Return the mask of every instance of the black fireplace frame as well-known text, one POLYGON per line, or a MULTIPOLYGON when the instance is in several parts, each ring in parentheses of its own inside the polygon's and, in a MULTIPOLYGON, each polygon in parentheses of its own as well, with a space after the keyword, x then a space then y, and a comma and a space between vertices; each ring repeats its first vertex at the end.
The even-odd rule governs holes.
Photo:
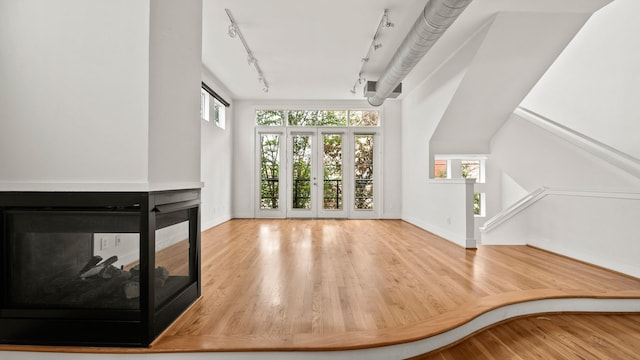
POLYGON ((201 296, 200 251, 200 189, 145 192, 0 192, 0 343, 9 344, 75 346, 111 346, 146 347, 196 300, 201 296), (8 246, 7 212, 13 210, 40 210, 49 211, 53 209, 80 211, 110 211, 138 213, 140 218, 140 307, 136 310, 114 309, 65 309, 11 308, 8 302, 8 282, 9 264, 6 260, 9 253, 8 246), (191 283, 165 304, 156 308, 154 296, 154 286, 156 213, 185 210, 189 211, 189 236, 192 245, 189 249, 191 283))

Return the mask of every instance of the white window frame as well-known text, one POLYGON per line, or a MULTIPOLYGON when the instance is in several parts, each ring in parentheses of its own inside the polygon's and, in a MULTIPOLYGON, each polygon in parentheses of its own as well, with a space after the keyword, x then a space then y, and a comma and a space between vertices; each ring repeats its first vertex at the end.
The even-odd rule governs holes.
POLYGON ((209 93, 204 90, 206 89, 201 88, 201 110, 200 108, 201 120, 203 120, 209 122, 210 120, 210 97, 209 93))
POLYGON ((226 125, 226 108, 218 99, 214 98, 213 99, 213 107, 214 111, 213 112, 214 116, 213 116, 215 124, 221 129, 225 129, 226 125))

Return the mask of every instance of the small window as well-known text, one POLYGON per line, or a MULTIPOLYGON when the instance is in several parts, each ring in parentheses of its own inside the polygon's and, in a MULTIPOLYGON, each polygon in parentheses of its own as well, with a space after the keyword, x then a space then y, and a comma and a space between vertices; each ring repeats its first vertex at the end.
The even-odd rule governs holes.
POLYGON ((206 121, 210 121, 210 97, 208 93, 203 89, 201 89, 201 110, 200 108, 201 115, 201 119, 206 121))
POLYGON ((448 178, 448 170, 447 172, 448 165, 448 161, 446 160, 435 160, 434 163, 434 178, 444 179, 448 178))
POLYGON ((485 183, 485 159, 483 158, 477 159, 469 158, 464 155, 436 155, 433 164, 433 178, 449 179, 456 178, 471 178, 476 179, 476 182, 481 183, 485 183), (451 167, 458 166, 459 163, 459 169, 451 167))
POLYGON ((216 99, 214 99, 214 121, 217 126, 222 129, 225 129, 226 123, 226 108, 221 102, 216 99))
POLYGON ((475 178, 477 182, 483 182, 483 179, 481 177, 481 160, 461 160, 461 176, 464 178, 475 178))

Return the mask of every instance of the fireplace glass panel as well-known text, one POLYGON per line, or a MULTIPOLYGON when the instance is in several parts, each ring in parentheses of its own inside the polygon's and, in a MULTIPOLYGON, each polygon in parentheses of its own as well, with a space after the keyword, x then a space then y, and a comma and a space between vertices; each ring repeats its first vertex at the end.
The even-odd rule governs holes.
POLYGON ((192 282, 190 256, 190 246, 189 237, 190 225, 189 210, 182 210, 169 213, 161 213, 156 215, 155 247, 156 251, 155 258, 154 287, 155 285, 155 302, 156 308, 161 307, 169 300, 192 282))
POLYGON ((12 308, 67 309, 140 309, 139 297, 129 297, 125 290, 128 285, 137 281, 135 272, 124 264, 139 262, 139 213, 102 211, 72 211, 16 210, 7 212, 9 264, 7 280, 9 289, 7 303, 12 308))

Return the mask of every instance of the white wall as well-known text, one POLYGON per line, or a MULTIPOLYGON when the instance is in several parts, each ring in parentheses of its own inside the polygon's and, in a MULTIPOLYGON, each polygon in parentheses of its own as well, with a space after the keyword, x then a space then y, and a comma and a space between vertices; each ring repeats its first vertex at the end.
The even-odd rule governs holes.
POLYGON ((500 168, 501 173, 510 178, 528 193, 542 186, 581 189, 617 189, 621 190, 640 189, 640 179, 626 172, 580 148, 513 114, 491 141, 491 162, 500 168))
POLYGON ((204 230, 231 219, 232 173, 233 169, 232 165, 233 135, 235 125, 234 116, 235 105, 228 90, 214 77, 208 69, 204 68, 202 74, 202 80, 217 93, 232 105, 226 108, 226 124, 225 129, 218 128, 214 121, 201 121, 201 177, 204 185, 201 191, 201 228, 204 230))
POLYGON ((640 13, 640 2, 636 0, 615 0, 594 14, 522 103, 524 107, 637 158, 640 158, 640 142, 637 137, 640 132, 640 108, 637 103, 640 96, 640 42, 638 38, 640 27, 636 14, 640 13))
POLYGON ((3 50, 0 59, 0 76, 4 84, 0 88, 0 186, 5 190, 153 190, 200 186, 200 131, 198 107, 201 59, 201 0, 176 3, 172 1, 90 1, 64 0, 55 2, 28 0, 24 1, 4 1, 0 13, 0 46, 3 50))
POLYGON ((188 187, 200 187, 200 101, 202 54, 202 0, 179 1, 165 0, 153 0, 150 4, 151 21, 150 25, 149 106, 149 182, 152 189, 168 189, 188 187))
POLYGON ((531 209, 531 225, 527 234, 527 243, 534 246, 568 256, 640 278, 640 232, 637 219, 640 214, 640 199, 622 199, 580 196, 558 196, 547 196, 531 209))
MULTIPOLYGON (((269 101, 235 100, 234 105, 233 164, 233 206, 232 217, 237 218, 253 218, 256 203, 254 166, 255 168, 255 113, 256 107, 265 108, 289 108, 294 107, 302 109, 307 108, 345 109, 352 108, 370 108, 365 100, 351 101, 269 101)), ((382 194, 383 205, 382 218, 399 218, 401 206, 401 180, 400 176, 401 158, 401 107, 398 101, 389 100, 379 108, 382 112, 382 120, 384 131, 383 137, 382 164, 384 179, 382 194)))
POLYGON ((149 52, 149 1, 107 0, 101 1, 63 0, 53 2, 44 0, 26 0, 22 1, 2 1, 0 13, 0 173, 0 190, 21 190, 44 187, 52 183, 147 183, 149 52))
POLYGON ((402 105, 400 101, 394 100, 386 100, 382 108, 384 117, 383 128, 384 132, 383 141, 383 212, 380 217, 384 218, 399 219, 402 215, 402 120, 402 105))
POLYGON ((466 201, 460 185, 447 185, 430 182, 430 159, 435 154, 430 154, 429 141, 464 76, 468 66, 480 43, 480 40, 469 42, 433 73, 420 85, 403 99, 402 108, 402 219, 463 246, 466 238, 466 201))

